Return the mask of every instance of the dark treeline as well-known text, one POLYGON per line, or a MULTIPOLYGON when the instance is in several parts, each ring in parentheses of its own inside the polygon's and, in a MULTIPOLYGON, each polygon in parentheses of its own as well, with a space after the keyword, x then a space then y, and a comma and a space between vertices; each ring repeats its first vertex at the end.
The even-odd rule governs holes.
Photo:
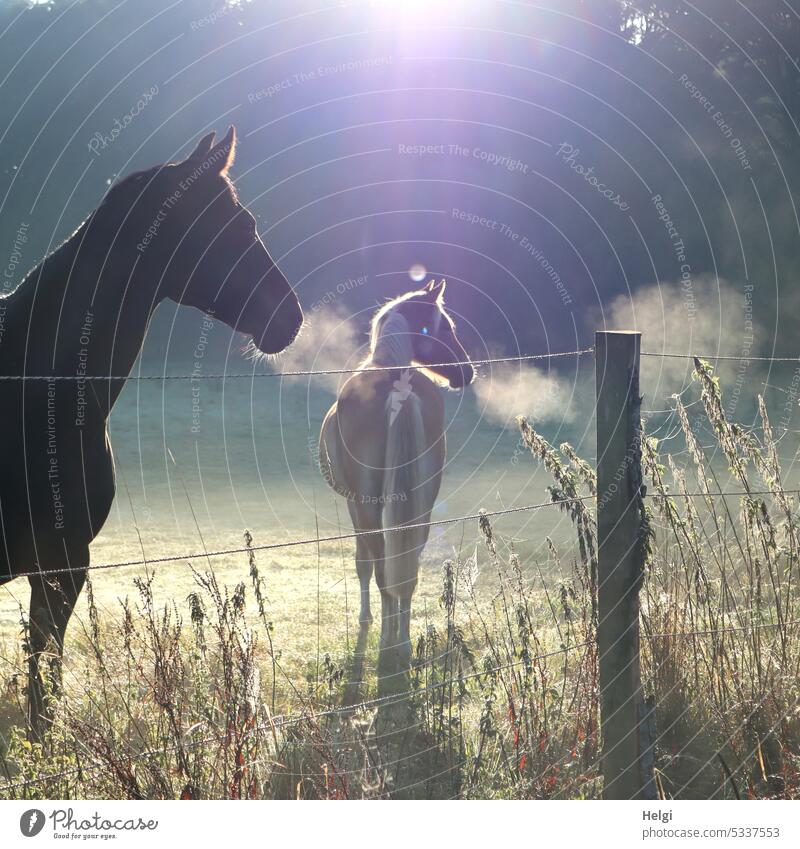
MULTIPOLYGON (((0 79, 3 110, 0 237, 6 290, 92 211, 116 175, 184 154, 203 131, 235 122, 242 138, 234 175, 243 198, 257 214, 265 240, 311 313, 317 304, 366 317, 378 301, 408 288, 408 268, 416 262, 452 281, 451 300, 471 352, 556 349, 589 342, 612 300, 653 284, 666 285, 663 311, 718 325, 718 349, 738 353, 752 320, 764 330, 753 350, 796 355, 798 198, 800 179, 800 17, 795 0, 653 2, 637 7, 612 0, 570 0, 532 5, 508 2, 395 3, 255 2, 229 6, 222 0, 59 1, 35 6, 5 2, 0 10, 0 79), (697 316, 724 293, 734 299, 734 327, 723 326, 722 314, 697 316)), ((149 351, 163 357, 166 341, 158 323, 149 351)))

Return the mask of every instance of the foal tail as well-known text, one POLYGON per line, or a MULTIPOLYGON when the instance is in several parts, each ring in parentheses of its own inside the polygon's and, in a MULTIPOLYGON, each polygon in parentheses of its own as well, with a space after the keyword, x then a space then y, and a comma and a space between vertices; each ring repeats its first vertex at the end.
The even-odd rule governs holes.
MULTIPOLYGON (((383 524, 385 528, 426 522, 432 506, 427 496, 432 473, 426 467, 426 458, 432 454, 427 450, 420 397, 407 387, 404 393, 399 385, 404 381, 401 376, 387 402, 387 438, 383 498, 383 524)), ((399 531, 384 533, 384 572, 387 591, 396 599, 410 599, 416 586, 420 555, 427 540, 427 527, 412 527, 399 531)))

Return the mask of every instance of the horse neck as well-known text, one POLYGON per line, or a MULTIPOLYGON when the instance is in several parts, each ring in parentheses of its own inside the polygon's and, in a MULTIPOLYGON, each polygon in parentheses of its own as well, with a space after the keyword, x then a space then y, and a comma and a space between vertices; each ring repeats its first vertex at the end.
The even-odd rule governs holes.
POLYGON ((404 317, 399 312, 390 310, 379 321, 374 332, 369 360, 371 364, 378 366, 406 366, 411 364, 413 357, 413 350, 408 325, 404 317))
MULTIPOLYGON (((86 235, 92 219, 88 219, 71 237, 29 274, 12 295, 20 313, 15 322, 22 332, 21 345, 17 345, 16 367, 27 373, 84 376, 128 375, 140 351, 155 303, 149 291, 143 291, 135 274, 136 256, 127 256, 122 239, 119 247, 104 245, 95 233, 90 243, 86 235)), ((107 416, 124 385, 124 381, 92 382, 93 393, 103 414, 107 416)))

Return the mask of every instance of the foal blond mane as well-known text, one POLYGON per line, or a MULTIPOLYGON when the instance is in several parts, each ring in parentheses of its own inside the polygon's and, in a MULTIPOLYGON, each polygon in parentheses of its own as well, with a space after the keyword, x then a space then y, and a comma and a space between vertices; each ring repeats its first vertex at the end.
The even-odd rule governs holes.
MULTIPOLYGON (((413 349, 408 335, 409 329, 406 319, 396 308, 404 302, 424 294, 424 289, 406 293, 384 304, 372 318, 370 333, 370 350, 360 367, 374 366, 408 366, 415 362, 413 349)), ((447 379, 429 369, 421 368, 422 372, 437 385, 448 386, 447 379)), ((437 302, 437 320, 452 321, 443 309, 442 302, 437 302)))

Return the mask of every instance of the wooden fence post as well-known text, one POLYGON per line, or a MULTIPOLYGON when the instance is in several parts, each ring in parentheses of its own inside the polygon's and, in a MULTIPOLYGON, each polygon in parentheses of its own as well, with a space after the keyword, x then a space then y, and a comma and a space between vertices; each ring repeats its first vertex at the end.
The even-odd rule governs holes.
POLYGON ((639 384, 640 334, 636 332, 596 332, 597 508, 598 538, 598 640, 601 707, 603 796, 608 799, 655 799, 653 771, 653 720, 644 702, 640 677, 639 594, 644 568, 646 536, 642 498, 640 403, 639 384))

